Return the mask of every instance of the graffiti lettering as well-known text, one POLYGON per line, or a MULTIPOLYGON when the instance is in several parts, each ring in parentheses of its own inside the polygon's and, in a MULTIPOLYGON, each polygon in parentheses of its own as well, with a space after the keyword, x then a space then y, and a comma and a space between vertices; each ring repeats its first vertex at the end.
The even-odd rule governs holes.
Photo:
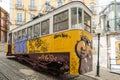
POLYGON ((62 38, 69 38, 71 37, 67 34, 63 33, 59 34, 56 34, 54 35, 54 39, 61 37, 62 38))
POLYGON ((39 60, 48 61, 52 62, 53 61, 57 61, 57 57, 53 55, 41 55, 39 58, 39 60))

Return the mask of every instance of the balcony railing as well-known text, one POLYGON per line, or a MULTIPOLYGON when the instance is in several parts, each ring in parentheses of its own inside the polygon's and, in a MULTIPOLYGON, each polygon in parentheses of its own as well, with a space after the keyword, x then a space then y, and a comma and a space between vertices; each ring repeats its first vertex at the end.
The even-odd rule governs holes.
POLYGON ((36 10, 36 6, 34 5, 29 5, 29 10, 36 10))
POLYGON ((16 4, 16 8, 19 9, 23 9, 25 7, 21 4, 16 4))

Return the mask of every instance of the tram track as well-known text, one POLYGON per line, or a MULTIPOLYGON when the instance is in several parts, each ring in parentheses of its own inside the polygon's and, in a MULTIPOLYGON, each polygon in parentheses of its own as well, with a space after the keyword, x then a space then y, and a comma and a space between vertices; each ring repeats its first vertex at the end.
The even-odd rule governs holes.
POLYGON ((0 73, 0 80, 11 80, 1 72, 0 73))

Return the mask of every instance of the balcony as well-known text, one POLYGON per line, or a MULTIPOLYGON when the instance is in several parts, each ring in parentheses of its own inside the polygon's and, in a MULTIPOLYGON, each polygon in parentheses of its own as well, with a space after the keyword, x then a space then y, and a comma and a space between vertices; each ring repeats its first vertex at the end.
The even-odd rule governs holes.
POLYGON ((21 4, 16 4, 16 9, 24 9, 24 6, 21 4))
POLYGON ((24 24, 23 23, 23 21, 17 20, 16 19, 15 24, 20 25, 24 24))
POLYGON ((36 10, 36 6, 34 5, 29 5, 29 10, 36 10))

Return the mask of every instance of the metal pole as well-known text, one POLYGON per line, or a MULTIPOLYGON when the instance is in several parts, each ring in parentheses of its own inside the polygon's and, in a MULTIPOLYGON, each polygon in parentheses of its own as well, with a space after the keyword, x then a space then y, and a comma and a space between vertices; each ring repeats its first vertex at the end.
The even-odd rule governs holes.
POLYGON ((115 26, 114 30, 116 31, 117 26, 116 23, 116 0, 114 0, 114 19, 115 17, 114 22, 114 26, 115 26))
POLYGON ((96 72, 97 70, 96 75, 97 76, 99 77, 100 76, 99 73, 99 67, 100 69, 99 62, 99 55, 100 43, 100 33, 96 34, 98 35, 98 54, 97 58, 98 56, 97 63, 97 69, 96 72))

